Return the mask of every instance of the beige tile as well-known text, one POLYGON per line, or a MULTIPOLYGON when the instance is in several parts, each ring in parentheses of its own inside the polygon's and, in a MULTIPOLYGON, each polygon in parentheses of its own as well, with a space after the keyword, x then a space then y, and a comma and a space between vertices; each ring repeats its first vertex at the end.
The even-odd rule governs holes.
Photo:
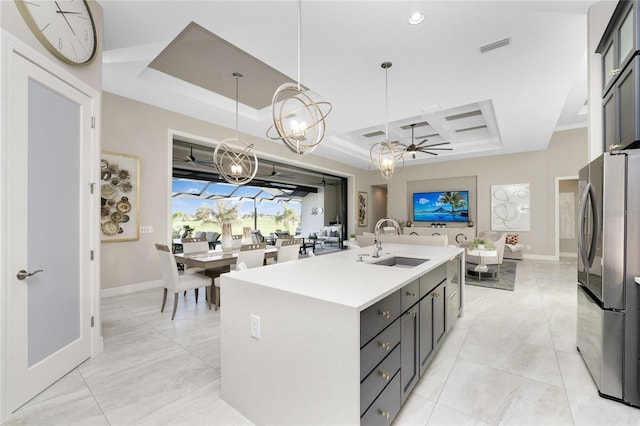
POLYGON ((620 426, 635 426, 640 425, 640 409, 629 407, 621 403, 596 396, 589 396, 571 391, 567 391, 567 395, 576 426, 609 426, 613 425, 620 426))
POLYGON ((440 397, 437 402, 462 413, 490 424, 565 425, 572 424, 571 413, 562 388, 550 385, 478 364, 462 360, 458 360, 454 366, 440 397))
POLYGON ((485 426, 489 424, 480 420, 456 411, 450 408, 437 403, 427 423, 427 426, 485 426))
POLYGON ((406 401, 393 423, 396 426, 403 426, 426 425, 435 404, 434 402, 415 393, 412 393, 406 401))

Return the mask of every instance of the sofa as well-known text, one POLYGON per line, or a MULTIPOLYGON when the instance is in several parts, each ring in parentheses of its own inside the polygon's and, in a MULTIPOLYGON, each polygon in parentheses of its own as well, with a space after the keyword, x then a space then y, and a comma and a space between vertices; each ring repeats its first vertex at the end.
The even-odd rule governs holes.
POLYGON ((328 244, 339 244, 342 240, 342 225, 333 225, 331 226, 325 226, 317 232, 315 233, 317 241, 323 245, 328 244))

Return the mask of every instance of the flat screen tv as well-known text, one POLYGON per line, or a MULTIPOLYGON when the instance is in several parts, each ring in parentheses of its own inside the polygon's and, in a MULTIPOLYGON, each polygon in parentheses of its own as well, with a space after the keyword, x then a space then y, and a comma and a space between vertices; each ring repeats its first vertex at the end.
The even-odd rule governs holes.
POLYGON ((425 192, 413 194, 413 218, 415 222, 469 222, 468 209, 469 205, 468 198, 468 191, 451 191, 447 192, 425 192))

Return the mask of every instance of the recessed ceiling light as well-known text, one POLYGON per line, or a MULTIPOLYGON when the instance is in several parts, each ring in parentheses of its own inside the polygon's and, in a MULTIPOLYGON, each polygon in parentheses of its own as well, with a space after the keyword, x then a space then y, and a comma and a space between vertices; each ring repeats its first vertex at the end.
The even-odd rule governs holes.
POLYGON ((425 16, 423 12, 419 11, 414 11, 410 16, 408 20, 409 24, 415 25, 419 24, 424 21, 425 16))

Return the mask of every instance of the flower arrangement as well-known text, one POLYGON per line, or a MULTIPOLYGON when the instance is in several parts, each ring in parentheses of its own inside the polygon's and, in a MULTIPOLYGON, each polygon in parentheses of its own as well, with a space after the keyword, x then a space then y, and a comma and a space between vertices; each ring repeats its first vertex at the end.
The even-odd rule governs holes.
POLYGON ((470 246, 470 248, 473 250, 477 249, 482 250, 495 250, 495 245, 491 242, 481 238, 475 238, 470 246))

